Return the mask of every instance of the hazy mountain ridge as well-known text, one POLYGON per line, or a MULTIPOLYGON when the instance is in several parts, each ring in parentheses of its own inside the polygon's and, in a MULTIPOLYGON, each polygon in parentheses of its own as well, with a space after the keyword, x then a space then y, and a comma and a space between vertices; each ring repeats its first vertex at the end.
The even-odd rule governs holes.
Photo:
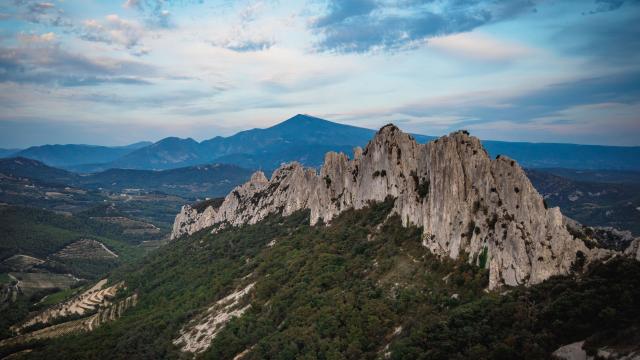
MULTIPOLYGON (((34 158, 55 166, 62 166, 68 169, 81 172, 95 172, 116 168, 162 170, 216 162, 234 164, 245 168, 271 170, 275 169, 284 162, 297 161, 306 166, 318 167, 322 165, 323 155, 328 151, 350 152, 353 147, 365 145, 375 135, 375 130, 336 123, 310 116, 300 114, 269 128, 245 130, 228 137, 219 136, 200 142, 187 138, 169 137, 147 146, 134 145, 124 148, 87 147, 82 145, 50 145, 23 150, 14 155, 34 158), (79 146, 87 153, 81 156, 67 152, 79 146), (101 151, 105 152, 100 155, 92 154, 101 151)), ((582 169, 605 169, 640 170, 640 147, 625 147, 567 144, 491 141, 481 141, 492 157, 503 154, 515 159, 524 167, 545 168, 556 167, 582 169)), ((425 143, 436 137, 413 134, 418 143, 425 143)))
POLYGON ((113 147, 92 145, 77 144, 59 145, 45 145, 32 147, 7 155, 17 157, 23 157, 38 160, 51 166, 64 167, 92 163, 103 163, 110 162, 138 149, 150 146, 150 142, 139 142, 130 145, 113 147))
POLYGON ((22 149, 8 149, 0 148, 0 158, 9 157, 14 156, 12 155, 20 151, 22 149))
POLYGON ((0 173, 10 176, 27 178, 46 183, 51 183, 93 189, 109 189, 113 191, 121 191, 127 189, 143 189, 147 191, 160 191, 170 194, 174 194, 191 198, 199 198, 205 196, 211 197, 224 195, 234 187, 250 177, 252 171, 230 164, 215 164, 194 166, 160 171, 148 170, 120 169, 110 169, 102 172, 80 175, 69 171, 48 166, 36 160, 21 158, 0 159, 0 173))
POLYGON ((154 144, 131 153, 111 163, 103 165, 100 167, 159 169, 163 169, 215 162, 232 163, 246 168, 273 170, 285 162, 296 160, 311 166, 319 166, 326 151, 349 149, 366 144, 374 134, 374 130, 339 124, 305 115, 297 115, 285 121, 265 129, 254 129, 243 131, 228 137, 216 137, 199 143, 192 139, 166 138, 154 144))

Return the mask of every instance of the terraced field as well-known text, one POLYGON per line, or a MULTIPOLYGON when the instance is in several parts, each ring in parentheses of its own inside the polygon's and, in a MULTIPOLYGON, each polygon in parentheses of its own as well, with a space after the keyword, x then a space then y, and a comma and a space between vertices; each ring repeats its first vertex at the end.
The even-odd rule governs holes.
POLYGON ((130 219, 130 218, 118 216, 119 217, 94 217, 93 219, 98 221, 110 223, 118 225, 124 228, 124 234, 136 235, 153 234, 161 234, 161 229, 150 223, 142 221, 130 219))
POLYGON ((60 259, 106 259, 104 260, 114 259, 118 257, 116 253, 112 251, 101 242, 91 239, 82 239, 66 246, 61 250, 54 254, 53 256, 60 259))
POLYGON ((66 274, 40 273, 13 272, 8 274, 18 283, 16 285, 20 292, 28 296, 29 296, 43 290, 50 289, 68 289, 78 281, 78 279, 70 275, 66 274))
POLYGON ((123 287, 124 283, 120 283, 104 288, 108 280, 104 279, 97 283, 92 287, 84 292, 66 301, 51 307, 31 318, 22 324, 13 328, 15 332, 19 333, 35 325, 52 323, 58 319, 73 316, 80 316, 95 313, 101 307, 105 307, 111 304, 109 300, 116 296, 117 291, 123 287))
POLYGON ((77 320, 73 320, 53 325, 37 330, 18 335, 14 337, 0 341, 0 347, 10 346, 34 340, 53 338, 84 331, 92 331, 104 323, 118 319, 125 310, 136 305, 138 299, 136 293, 114 304, 108 304, 103 308, 94 314, 77 320))
POLYGON ((37 265, 44 263, 44 260, 39 259, 35 257, 30 256, 21 254, 17 254, 10 257, 6 259, 2 262, 5 266, 13 270, 18 271, 24 271, 28 270, 37 265))
POLYGON ((104 323, 118 319, 125 310, 136 305, 138 300, 137 293, 112 303, 118 291, 125 287, 123 282, 106 287, 107 279, 103 279, 87 290, 76 296, 64 302, 55 305, 41 312, 22 323, 14 325, 11 329, 16 336, 0 341, 0 347, 17 345, 32 340, 58 337, 76 332, 91 331, 104 323))

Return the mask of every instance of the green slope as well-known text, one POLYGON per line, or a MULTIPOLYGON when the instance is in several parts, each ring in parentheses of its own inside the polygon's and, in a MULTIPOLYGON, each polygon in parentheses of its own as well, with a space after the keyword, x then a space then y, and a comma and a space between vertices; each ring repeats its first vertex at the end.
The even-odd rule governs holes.
POLYGON ((483 291, 487 284, 487 272, 466 262, 436 259, 421 244, 421 228, 403 228, 397 216, 386 218, 393 203, 389 201, 364 210, 344 212, 327 227, 309 227, 307 213, 297 213, 287 218, 273 216, 255 225, 226 230, 214 235, 205 231, 173 242, 146 257, 140 263, 122 266, 111 275, 111 281, 126 280, 127 293, 138 292, 140 302, 117 321, 105 325, 92 332, 30 345, 35 350, 26 357, 37 359, 55 359, 178 358, 182 356, 172 343, 183 325, 214 302, 249 282, 256 282, 255 290, 247 300, 252 306, 242 317, 232 320, 213 342, 203 358, 230 359, 247 349, 252 349, 243 359, 375 359, 387 352, 392 359, 546 359, 558 346, 588 338, 587 346, 626 337, 624 331, 640 325, 640 263, 619 258, 591 269, 580 280, 558 277, 531 288, 515 288, 504 294, 483 291))
POLYGON ((49 270, 61 273, 70 272, 80 277, 94 278, 103 274, 110 269, 121 263, 133 261, 141 257, 144 252, 137 244, 142 240, 134 236, 124 234, 122 228, 116 225, 93 220, 87 216, 79 216, 61 215, 47 210, 12 206, 1 206, 0 211, 0 260, 4 259, 16 254, 28 255, 43 259, 60 250, 66 245, 83 238, 91 238, 99 241, 120 256, 117 260, 102 261, 93 259, 56 261, 47 263, 49 270))

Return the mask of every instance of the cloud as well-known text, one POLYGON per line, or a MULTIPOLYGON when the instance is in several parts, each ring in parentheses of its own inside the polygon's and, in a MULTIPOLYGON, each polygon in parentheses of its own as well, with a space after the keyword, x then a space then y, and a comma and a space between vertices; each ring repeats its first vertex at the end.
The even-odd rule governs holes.
POLYGON ((469 59, 484 61, 496 61, 498 62, 509 61, 527 57, 535 53, 535 50, 516 43, 503 41, 480 33, 471 32, 432 38, 427 45, 433 49, 458 57, 469 59))
POLYGON ((640 0, 617 11, 606 12, 596 15, 581 16, 574 21, 559 27, 555 35, 551 40, 555 44, 560 45, 560 51, 564 54, 583 57, 592 61, 598 66, 615 67, 623 67, 630 66, 636 68, 640 58, 640 29, 637 25, 640 21, 640 0))
POLYGON ((596 144, 629 145, 636 146, 640 145, 637 135, 640 131, 640 122, 637 115, 640 111, 640 102, 632 103, 610 103, 606 102, 572 106, 539 118, 534 118, 524 122, 501 120, 466 125, 472 132, 486 138, 549 142, 553 141, 596 144))
POLYGON ((84 93, 71 96, 71 99, 75 101, 86 101, 106 104, 118 107, 125 106, 129 109, 142 108, 155 108, 188 107, 200 101, 209 99, 219 94, 222 90, 211 89, 211 91, 191 90, 175 90, 168 92, 151 95, 135 96, 123 96, 119 94, 103 92, 84 93))
POLYGON ((72 23, 64 16, 64 12, 62 9, 58 9, 54 3, 50 2, 44 2, 32 0, 14 0, 13 4, 16 8, 16 17, 32 23, 41 24, 48 26, 63 27, 72 27, 72 23))
POLYGON ((155 68, 146 64, 133 61, 108 58, 91 58, 84 55, 66 51, 55 41, 55 36, 52 32, 40 35, 22 35, 18 37, 19 41, 18 47, 0 47, 0 82, 26 83, 56 85, 65 87, 94 85, 105 83, 130 84, 150 84, 145 78, 155 74, 155 68))
MULTIPOLYGON (((155 27, 165 28, 169 28, 173 26, 173 23, 171 17, 171 12, 166 8, 174 2, 169 1, 158 0, 126 0, 122 6, 128 9, 134 9, 145 16, 147 23, 155 27)), ((194 2, 196 1, 184 0, 179 3, 185 3, 194 2)))
POLYGON ((603 12, 607 12, 616 10, 622 7, 626 3, 639 3, 639 0, 595 0, 596 7, 585 14, 595 14, 603 12))
POLYGON ((452 96, 426 99, 422 101, 399 106, 388 112, 416 116, 456 115, 482 122, 486 122, 500 119, 518 122, 526 122, 532 119, 548 116, 570 107, 609 102, 622 103, 632 103, 640 100, 640 72, 631 72, 562 82, 539 87, 533 86, 527 89, 517 89, 511 88, 505 91, 485 91, 459 94, 452 96))
POLYGON ((263 28, 255 23, 258 18, 266 9, 263 1, 253 1, 244 6, 238 11, 236 20, 228 29, 224 37, 210 41, 213 46, 220 47, 237 52, 258 52, 268 50, 275 44, 275 40, 266 36, 263 32, 263 28))
POLYGON ((429 0, 410 0, 397 2, 387 1, 376 2, 364 0, 353 1, 347 0, 330 0, 327 14, 312 21, 311 27, 321 38, 315 47, 320 51, 345 52, 366 52, 380 50, 395 50, 415 47, 430 38, 469 31, 486 24, 507 20, 525 12, 534 10, 533 0, 519 0, 500 2, 485 0, 445 0, 441 1, 429 0))
POLYGON ((85 20, 79 37, 87 41, 101 42, 108 44, 116 44, 128 49, 132 49, 136 51, 140 54, 145 54, 150 51, 141 44, 141 40, 145 34, 143 27, 136 22, 124 19, 115 14, 105 16, 103 21, 93 19, 85 20))
POLYGON ((230 41, 225 44, 221 45, 221 46, 233 51, 240 52, 249 52, 262 51, 267 50, 273 46, 273 41, 267 40, 233 40, 235 41, 230 41))
POLYGON ((329 11, 326 15, 321 17, 316 20, 314 25, 317 27, 324 27, 338 24, 352 17, 367 15, 373 11, 377 6, 375 2, 371 0, 353 0, 351 1, 331 1, 329 4, 329 11))

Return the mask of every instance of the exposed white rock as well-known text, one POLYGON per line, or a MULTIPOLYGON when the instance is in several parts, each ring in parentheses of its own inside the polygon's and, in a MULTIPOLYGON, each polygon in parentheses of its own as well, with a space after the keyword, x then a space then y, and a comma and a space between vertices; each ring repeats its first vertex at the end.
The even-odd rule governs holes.
POLYGON ((250 304, 242 306, 241 301, 253 288, 256 283, 251 283, 245 287, 234 292, 219 300, 198 317, 190 321, 180 332, 180 336, 172 342, 181 348, 183 352, 199 353, 205 351, 210 345, 213 340, 231 319, 241 316, 250 308, 250 304))
POLYGON ((492 161, 477 138, 460 131, 422 145, 393 125, 387 125, 380 130, 364 150, 356 148, 352 161, 344 154, 328 152, 319 174, 313 169, 306 169, 294 162, 278 168, 268 181, 262 172, 256 172, 250 181, 232 191, 217 210, 210 207, 200 214, 187 205, 176 218, 172 239, 212 226, 214 232, 224 227, 255 223, 274 213, 281 213, 285 216, 302 209, 310 209, 312 226, 321 220, 326 224, 346 209, 366 207, 371 201, 382 201, 389 196, 396 198, 393 211, 400 216, 404 225, 413 224, 423 228, 423 244, 435 254, 456 258, 463 252, 469 253, 470 260, 480 264, 479 256, 485 252, 489 259, 482 264, 490 269, 490 289, 502 285, 536 284, 553 275, 569 273, 577 256, 587 262, 610 255, 611 251, 587 248, 583 242, 568 233, 558 208, 548 209, 520 166, 503 155, 492 161))
POLYGON ((585 340, 560 347, 552 353, 552 358, 560 360, 591 360, 598 359, 621 360, 640 360, 640 350, 635 346, 631 348, 627 348, 621 351, 613 347, 605 347, 597 349, 597 353, 596 356, 590 356, 583 348, 585 340))
POLYGON ((587 360, 587 353, 583 348, 584 340, 579 342, 573 343, 568 345, 562 346, 552 353, 552 357, 555 359, 564 360, 587 360))
POLYGON ((632 241, 627 249, 624 251, 625 255, 632 257, 639 261, 640 261, 640 237, 632 241))

